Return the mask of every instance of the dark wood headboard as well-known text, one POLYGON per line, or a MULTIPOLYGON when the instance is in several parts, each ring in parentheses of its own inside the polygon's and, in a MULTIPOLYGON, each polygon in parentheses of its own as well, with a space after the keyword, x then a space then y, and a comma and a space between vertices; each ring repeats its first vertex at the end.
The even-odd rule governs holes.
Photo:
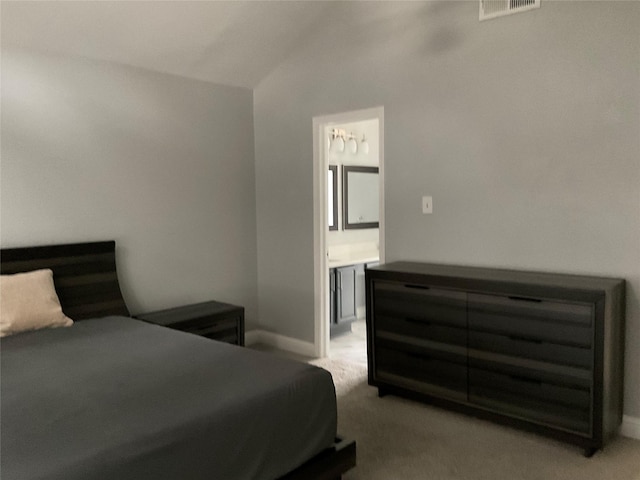
POLYGON ((47 268, 52 270, 56 290, 64 313, 74 321, 110 315, 130 316, 119 286, 115 260, 115 241, 96 242, 30 247, 10 248, 0 250, 0 274, 12 274, 47 268))

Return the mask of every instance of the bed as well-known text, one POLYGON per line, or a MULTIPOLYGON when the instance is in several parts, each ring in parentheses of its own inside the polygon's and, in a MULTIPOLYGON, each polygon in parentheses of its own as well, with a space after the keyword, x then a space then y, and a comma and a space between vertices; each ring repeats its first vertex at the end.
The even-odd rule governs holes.
POLYGON ((217 479, 336 479, 355 465, 355 442, 338 438, 335 392, 330 374, 319 368, 131 319, 119 287, 115 263, 115 241, 5 249, 0 255, 2 275, 48 268, 53 270, 55 289, 65 314, 76 322, 68 328, 47 328, 3 337, 0 342, 1 414, 1 471, 3 480, 54 480, 151 479, 184 480, 217 479))

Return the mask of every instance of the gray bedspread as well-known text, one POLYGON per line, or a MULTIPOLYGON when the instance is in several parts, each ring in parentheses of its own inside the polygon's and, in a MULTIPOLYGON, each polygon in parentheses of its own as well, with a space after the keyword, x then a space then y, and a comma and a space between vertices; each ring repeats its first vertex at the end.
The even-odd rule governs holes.
POLYGON ((334 386, 329 372, 306 364, 282 360, 267 354, 225 344, 122 317, 108 317, 78 322, 69 328, 49 329, 6 337, 0 342, 1 364, 0 474, 3 480, 119 480, 274 479, 293 469, 333 443, 336 433, 336 403, 334 386))

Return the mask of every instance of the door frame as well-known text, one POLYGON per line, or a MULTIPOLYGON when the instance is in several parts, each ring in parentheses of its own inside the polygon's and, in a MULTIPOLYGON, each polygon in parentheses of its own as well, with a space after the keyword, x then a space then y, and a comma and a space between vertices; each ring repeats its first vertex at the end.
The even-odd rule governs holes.
POLYGON ((380 263, 384 263, 385 252, 384 177, 384 107, 380 106, 371 108, 334 114, 313 117, 313 156, 314 242, 314 348, 316 357, 321 358, 327 357, 329 353, 330 331, 328 320, 329 316, 329 281, 327 241, 328 227, 327 182, 328 156, 326 137, 327 129, 333 125, 378 119, 379 173, 379 253, 380 263))

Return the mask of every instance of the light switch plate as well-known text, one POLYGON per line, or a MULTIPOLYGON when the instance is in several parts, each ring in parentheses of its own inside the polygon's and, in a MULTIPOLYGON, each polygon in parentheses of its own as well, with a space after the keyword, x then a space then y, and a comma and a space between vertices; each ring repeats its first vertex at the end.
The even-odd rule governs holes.
POLYGON ((423 214, 429 214, 433 213, 433 206, 432 197, 430 196, 423 196, 422 199, 422 210, 423 214))

